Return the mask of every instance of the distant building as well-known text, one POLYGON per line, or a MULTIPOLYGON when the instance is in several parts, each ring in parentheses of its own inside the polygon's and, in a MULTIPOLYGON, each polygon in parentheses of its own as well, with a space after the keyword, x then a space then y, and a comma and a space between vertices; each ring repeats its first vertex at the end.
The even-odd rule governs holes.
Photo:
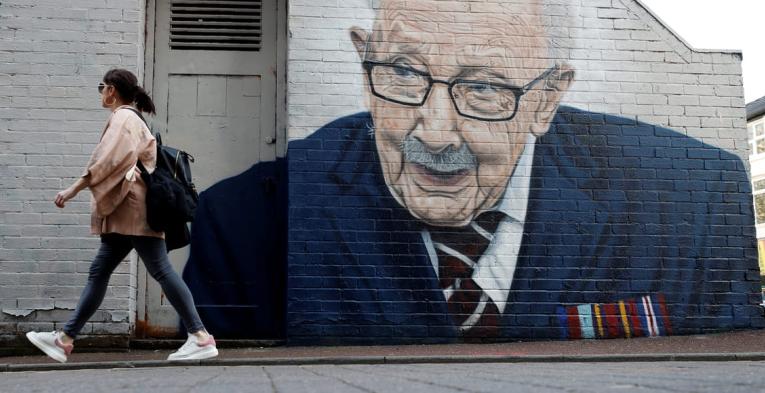
MULTIPOLYGON (((759 263, 761 272, 765 271, 765 96, 746 104, 747 126, 751 148, 750 160, 755 214, 757 245, 758 243, 759 263)), ((762 282, 765 294, 765 277, 762 282)))

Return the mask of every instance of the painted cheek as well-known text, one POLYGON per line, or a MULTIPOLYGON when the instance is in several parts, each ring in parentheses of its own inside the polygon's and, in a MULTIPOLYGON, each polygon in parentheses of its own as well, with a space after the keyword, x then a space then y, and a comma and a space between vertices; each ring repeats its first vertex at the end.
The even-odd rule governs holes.
POLYGON ((387 133, 395 135, 399 138, 403 139, 404 135, 413 129, 417 121, 415 116, 416 111, 411 109, 391 109, 389 108, 383 112, 385 116, 379 116, 380 122, 379 128, 387 130, 387 133))
POLYGON ((493 206, 504 192, 509 180, 511 173, 511 165, 507 162, 492 165, 490 164, 480 166, 477 175, 477 186, 475 198, 475 207, 483 206, 486 207, 493 206))
POLYGON ((505 128, 498 128, 489 123, 480 121, 466 119, 458 124, 458 129, 462 139, 468 146, 471 152, 477 156, 480 161, 484 155, 491 162, 497 161, 494 157, 496 152, 503 149, 507 145, 508 137, 508 133, 505 128))
POLYGON ((376 121, 379 120, 386 124, 384 125, 392 129, 404 129, 419 117, 418 108, 406 106, 390 102, 377 98, 375 98, 374 116, 376 121))
POLYGON ((477 175, 478 187, 481 189, 480 192, 485 195, 492 194, 491 189, 499 187, 507 183, 510 176, 509 166, 505 164, 499 165, 484 165, 480 166, 477 175))
POLYGON ((376 109, 374 116, 378 152, 387 168, 383 169, 389 171, 387 174, 390 180, 395 181, 399 179, 404 169, 401 147, 402 142, 407 135, 416 123, 412 117, 411 110, 399 108, 392 108, 385 105, 379 105, 376 109))
POLYGON ((396 142, 395 136, 388 132, 382 131, 378 129, 376 135, 377 143, 376 143, 379 156, 381 161, 382 169, 384 175, 389 184, 397 182, 402 175, 403 170, 402 159, 402 154, 399 147, 400 143, 396 142))

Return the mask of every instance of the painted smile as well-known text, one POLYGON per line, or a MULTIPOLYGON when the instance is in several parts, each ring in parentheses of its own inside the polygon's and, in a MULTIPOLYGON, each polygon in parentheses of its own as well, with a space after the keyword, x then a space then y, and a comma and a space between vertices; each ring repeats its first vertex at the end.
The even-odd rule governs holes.
POLYGON ((457 192, 464 187, 463 183, 469 178, 470 170, 466 169, 445 172, 426 167, 425 165, 414 163, 410 163, 414 181, 420 188, 430 192, 438 192, 451 194, 457 192))

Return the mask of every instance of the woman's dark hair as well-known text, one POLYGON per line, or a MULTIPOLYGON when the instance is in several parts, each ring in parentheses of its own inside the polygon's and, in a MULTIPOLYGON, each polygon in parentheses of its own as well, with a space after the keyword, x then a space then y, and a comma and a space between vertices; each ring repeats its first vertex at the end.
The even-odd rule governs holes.
POLYGON ((135 104, 138 110, 155 115, 155 106, 152 100, 145 90, 138 84, 137 77, 131 72, 125 69, 111 69, 103 76, 103 82, 114 87, 119 95, 124 101, 135 104))

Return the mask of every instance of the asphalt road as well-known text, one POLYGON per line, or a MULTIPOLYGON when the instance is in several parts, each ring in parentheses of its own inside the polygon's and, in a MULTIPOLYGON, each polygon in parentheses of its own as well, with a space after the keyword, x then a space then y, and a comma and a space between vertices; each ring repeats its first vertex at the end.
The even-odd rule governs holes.
POLYGON ((51 371, 0 373, 0 391, 5 393, 20 392, 141 392, 272 392, 281 393, 304 392, 411 392, 531 392, 535 393, 556 392, 748 392, 765 392, 765 362, 645 362, 640 363, 524 363, 374 365, 251 366, 225 367, 184 367, 96 370, 51 371))

